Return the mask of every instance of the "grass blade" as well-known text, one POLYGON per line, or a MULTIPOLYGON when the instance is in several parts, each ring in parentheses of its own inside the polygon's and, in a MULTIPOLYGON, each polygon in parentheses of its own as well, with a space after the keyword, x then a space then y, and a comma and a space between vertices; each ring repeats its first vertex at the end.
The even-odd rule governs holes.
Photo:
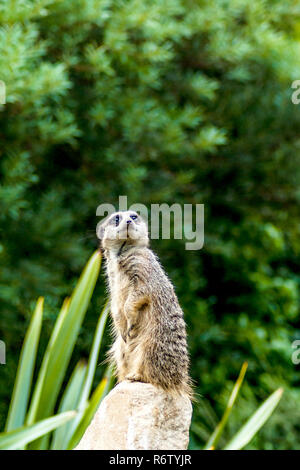
POLYGON ((250 418, 235 436, 229 442, 224 449, 227 450, 239 450, 246 446, 251 440, 258 431, 264 424, 270 416, 278 404, 280 400, 283 393, 283 389, 279 388, 264 402, 250 418))
POLYGON ((81 398, 80 405, 84 405, 87 401, 91 390, 92 384, 94 377, 98 359, 99 353, 104 331, 108 316, 109 312, 109 308, 108 304, 106 304, 100 315, 97 325, 92 347, 90 355, 86 374, 86 378, 83 391, 81 398))
POLYGON ((51 417, 39 422, 29 426, 24 426, 9 432, 1 433, 0 436, 0 450, 20 449, 30 442, 62 425, 71 419, 75 416, 76 412, 70 411, 65 413, 51 417))
MULTIPOLYGON (((51 338, 46 354, 46 358, 41 367, 37 385, 37 391, 32 404, 28 418, 28 423, 36 422, 46 417, 50 416, 53 412, 56 402, 71 356, 76 340, 91 298, 100 269, 101 259, 101 254, 97 251, 93 255, 88 262, 82 274, 72 295, 69 306, 66 311, 61 313, 58 319, 58 325, 55 329, 55 333, 54 338, 51 338)), ((40 442, 32 444, 31 448, 44 448, 44 445, 40 442)))
POLYGON ((43 306, 44 300, 41 296, 37 302, 36 307, 33 314, 24 340, 20 356, 13 392, 6 423, 5 430, 7 432, 20 427, 23 426, 27 409, 36 357, 39 342, 43 313, 43 306))
POLYGON ((247 368, 248 364, 245 362, 242 366, 239 376, 234 386, 228 402, 224 413, 221 420, 218 424, 213 433, 206 444, 203 450, 209 450, 207 449, 215 448, 217 443, 219 440, 225 426, 227 422, 232 409, 237 397, 245 375, 247 368))
POLYGON ((75 448, 79 442, 93 418, 101 402, 108 393, 112 387, 114 379, 112 368, 110 365, 105 375, 95 390, 81 420, 74 433, 67 448, 70 450, 75 448))
POLYGON ((195 423, 192 423, 191 426, 191 431, 195 433, 201 440, 205 441, 209 438, 210 434, 206 427, 203 426, 195 423))
POLYGON ((33 424, 36 416, 42 390, 44 381, 47 371, 47 367, 51 356, 51 352, 53 348, 58 334, 60 330, 61 326, 68 311, 70 300, 69 298, 66 298, 63 303, 63 305, 58 316, 50 339, 45 353, 43 359, 39 372, 36 384, 34 390, 29 410, 26 421, 27 424, 33 424))
POLYGON ((98 322, 88 363, 85 380, 82 391, 79 401, 78 408, 78 413, 76 417, 70 426, 71 430, 71 435, 74 433, 82 418, 86 409, 92 385, 98 360, 99 352, 104 331, 107 319, 109 312, 109 308, 108 304, 106 304, 100 315, 98 322))
MULTIPOLYGON (((77 364, 73 372, 63 395, 58 411, 60 413, 71 410, 76 410, 78 406, 79 401, 86 373, 87 366, 85 362, 81 360, 77 364)), ((54 431, 53 438, 51 446, 51 449, 56 450, 65 450, 67 444, 69 440, 70 430, 70 425, 72 421, 70 421, 54 431)))

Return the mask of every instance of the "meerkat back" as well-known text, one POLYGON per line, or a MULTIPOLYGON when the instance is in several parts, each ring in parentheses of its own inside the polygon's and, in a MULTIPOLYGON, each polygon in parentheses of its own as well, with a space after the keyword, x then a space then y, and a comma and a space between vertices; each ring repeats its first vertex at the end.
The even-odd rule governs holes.
POLYGON ((189 359, 187 345, 186 328, 182 310, 180 306, 172 284, 165 273, 157 257, 149 248, 149 238, 146 224, 136 212, 128 211, 113 214, 101 225, 98 234, 106 262, 107 273, 110 293, 111 310, 114 332, 114 342, 109 354, 110 359, 115 363, 118 380, 129 380, 150 383, 171 393, 186 395, 192 398, 191 380, 189 376, 189 359))

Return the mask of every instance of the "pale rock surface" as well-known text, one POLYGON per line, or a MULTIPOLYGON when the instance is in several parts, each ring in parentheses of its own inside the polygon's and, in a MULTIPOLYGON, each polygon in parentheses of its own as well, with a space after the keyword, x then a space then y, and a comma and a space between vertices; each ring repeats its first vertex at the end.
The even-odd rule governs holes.
POLYGON ((185 397, 174 397, 166 392, 146 383, 123 381, 114 388, 101 403, 92 421, 75 450, 183 450, 187 448, 189 439, 189 430, 192 412, 192 406, 190 400, 185 397))

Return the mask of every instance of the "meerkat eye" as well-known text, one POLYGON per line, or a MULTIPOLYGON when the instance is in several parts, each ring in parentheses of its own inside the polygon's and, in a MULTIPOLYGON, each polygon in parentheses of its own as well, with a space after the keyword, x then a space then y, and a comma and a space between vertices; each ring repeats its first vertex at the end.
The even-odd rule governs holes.
POLYGON ((133 214, 133 215, 130 216, 132 220, 136 220, 138 217, 138 216, 133 214))
POLYGON ((118 226, 120 221, 120 216, 118 215, 116 215, 114 219, 115 225, 116 226, 118 226))

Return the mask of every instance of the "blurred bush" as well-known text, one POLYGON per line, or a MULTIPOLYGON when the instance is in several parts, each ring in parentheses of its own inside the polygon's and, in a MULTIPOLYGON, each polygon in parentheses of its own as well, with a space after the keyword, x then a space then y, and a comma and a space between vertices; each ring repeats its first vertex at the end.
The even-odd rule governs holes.
MULTIPOLYGON (((123 0, 9 0, 0 3, 0 79, 6 83, 6 105, 0 106, 0 202, 0 296, 1 300, 0 337, 7 345, 7 365, 0 368, 0 416, 3 424, 12 390, 20 350, 28 320, 28 305, 38 296, 48 294, 45 309, 45 328, 40 341, 45 348, 60 302, 72 287, 91 250, 95 247, 96 207, 104 201, 117 205, 119 195, 128 195, 128 203, 205 203, 205 246, 201 251, 186 251, 180 240, 160 240, 152 243, 175 285, 187 318, 193 373, 203 404, 194 415, 194 423, 204 427, 203 437, 193 434, 196 445, 202 445, 220 419, 242 362, 248 360, 248 381, 239 398, 245 404, 233 410, 225 438, 233 434, 267 395, 280 386, 285 388, 284 397, 274 415, 247 448, 299 448, 299 368, 291 363, 292 341, 300 336, 298 315, 299 299, 299 138, 300 111, 291 101, 291 82, 299 77, 299 4, 295 1, 235 0, 229 3, 221 0, 123 0)), ((100 308, 93 306, 83 325, 69 373, 80 356, 88 356, 100 308)), ((104 292, 103 283, 99 283, 95 293, 101 298, 104 292)))

